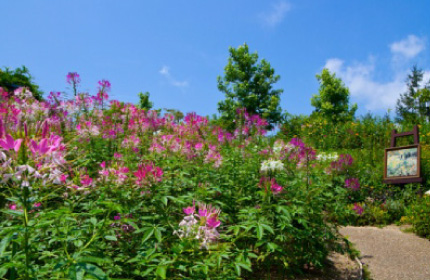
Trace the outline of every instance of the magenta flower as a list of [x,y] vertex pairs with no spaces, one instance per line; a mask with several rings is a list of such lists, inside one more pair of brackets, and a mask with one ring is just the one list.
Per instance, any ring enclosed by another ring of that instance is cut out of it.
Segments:
[[139,165],[138,169],[137,171],[133,173],[137,178],[138,183],[142,183],[145,179],[153,178],[151,179],[160,182],[162,179],[163,172],[161,168],[159,167],[154,166],[152,162],[150,164],[144,165]]
[[197,150],[201,150],[203,147],[203,143],[198,143],[196,144],[195,145],[195,149]]
[[358,215],[362,215],[364,211],[364,208],[360,205],[357,203],[355,203],[353,209]]
[[42,207],[40,206],[42,205],[39,201],[38,203],[34,203],[33,207],[36,208]]
[[88,176],[90,175],[84,175],[81,179],[81,184],[85,187],[91,186],[91,185],[93,181],[93,179]]
[[222,223],[221,222],[218,218],[217,215],[212,215],[208,218],[207,218],[206,222],[207,226],[211,228],[215,228],[220,227],[218,226]]
[[109,81],[108,80],[104,80],[104,79],[98,82],[98,83],[101,88],[100,89],[100,90],[107,91],[111,89],[111,85]]
[[185,208],[183,208],[183,210],[186,215],[190,215],[194,214],[195,210],[195,202],[193,199],[193,206],[189,206]]
[[331,162],[331,168],[336,170],[338,171],[342,171],[346,169],[347,167],[352,165],[354,160],[353,159],[351,155],[347,154],[342,154],[338,157],[340,158],[336,161]]
[[72,84],[70,85],[75,85],[80,83],[80,77],[78,73],[76,72],[69,72],[67,75],[67,83]]
[[199,209],[198,212],[200,214],[197,214],[201,217],[206,217],[208,213],[209,212],[205,209]]
[[10,210],[16,210],[17,209],[17,205],[15,204],[10,204],[9,207]]
[[278,184],[277,183],[274,178],[273,180],[272,178],[271,182],[271,186],[270,188],[273,194],[275,194],[275,195],[280,193],[283,189],[283,187]]
[[187,215],[192,215],[195,211],[195,207],[189,206],[185,208],[183,208],[183,212]]
[[360,189],[360,184],[357,178],[350,178],[345,180],[345,187],[355,191]]
[[21,144],[23,140],[21,139],[14,140],[12,136],[8,134],[5,139],[0,139],[0,146],[7,151],[13,149],[17,152],[19,151]]
[[30,145],[29,147],[33,154],[37,154],[42,155],[47,154],[50,150],[49,146],[48,145],[48,140],[46,139],[42,139],[37,145],[37,142],[35,140],[31,139],[30,141]]
[[120,214],[118,213],[115,217],[114,215],[114,220],[120,220],[121,218]]

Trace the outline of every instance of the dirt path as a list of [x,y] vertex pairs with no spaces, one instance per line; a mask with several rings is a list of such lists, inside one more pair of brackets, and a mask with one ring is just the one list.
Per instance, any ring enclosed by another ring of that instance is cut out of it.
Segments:
[[388,226],[383,228],[371,227],[348,227],[341,228],[340,232],[352,242],[361,253],[360,259],[363,264],[367,264],[371,274],[371,277],[375,280],[430,280],[430,242],[413,234],[402,232],[398,226]]

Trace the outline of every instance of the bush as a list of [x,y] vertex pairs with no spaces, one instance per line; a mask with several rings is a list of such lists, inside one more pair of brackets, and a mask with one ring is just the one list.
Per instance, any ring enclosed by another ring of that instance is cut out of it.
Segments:
[[412,224],[414,232],[423,237],[430,239],[430,196],[424,196],[416,201],[415,203],[411,205],[410,209],[408,211],[408,221]]

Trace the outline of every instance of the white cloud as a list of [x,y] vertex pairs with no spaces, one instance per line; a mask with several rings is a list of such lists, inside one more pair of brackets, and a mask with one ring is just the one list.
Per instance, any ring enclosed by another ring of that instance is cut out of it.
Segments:
[[367,110],[380,110],[395,109],[396,102],[400,94],[401,93],[406,91],[405,79],[407,72],[401,73],[396,73],[392,80],[387,82],[381,82],[375,81],[373,76],[375,67],[375,61],[371,56],[368,61],[364,63],[359,63],[349,66],[345,66],[343,61],[336,58],[327,60],[325,67],[342,79],[350,91],[351,97],[356,100],[364,102]]
[[189,85],[188,81],[184,80],[185,81],[179,81],[174,78],[170,73],[170,68],[167,66],[163,66],[159,71],[159,72],[162,76],[166,77],[167,81],[173,86],[181,88],[186,87]]
[[390,49],[393,54],[399,58],[403,57],[407,59],[410,59],[415,57],[416,56],[425,49],[425,42],[424,38],[420,38],[414,35],[409,35],[408,37],[400,41],[392,43],[390,46]]
[[158,72],[162,75],[167,76],[171,75],[169,73],[169,67],[165,66],[163,66],[161,70]]
[[[352,99],[364,103],[367,110],[380,110],[395,109],[396,103],[399,96],[407,90],[405,80],[410,71],[408,63],[399,68],[391,65],[392,78],[387,81],[379,81],[375,78],[376,58],[370,55],[367,61],[346,65],[344,61],[338,58],[332,58],[327,60],[324,67],[333,72],[344,81],[345,85],[349,88]],[[406,62],[415,57],[425,49],[425,43],[424,38],[419,38],[414,35],[410,35],[405,39],[391,44],[390,49],[393,62],[401,58]],[[424,70],[422,86],[430,79],[430,70]]]
[[285,1],[282,1],[275,4],[272,4],[271,10],[268,12],[260,14],[260,16],[264,23],[268,26],[273,27],[281,23],[284,18],[286,13],[291,10],[291,4]]

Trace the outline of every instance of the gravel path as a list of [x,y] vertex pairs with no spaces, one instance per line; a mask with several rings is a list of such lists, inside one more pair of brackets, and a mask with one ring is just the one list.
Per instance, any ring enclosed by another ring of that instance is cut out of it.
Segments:
[[361,253],[360,259],[363,264],[367,264],[371,274],[371,277],[375,280],[430,280],[430,242],[413,234],[402,232],[398,226],[388,226],[383,228],[371,227],[349,227],[341,228],[340,232],[352,242]]

